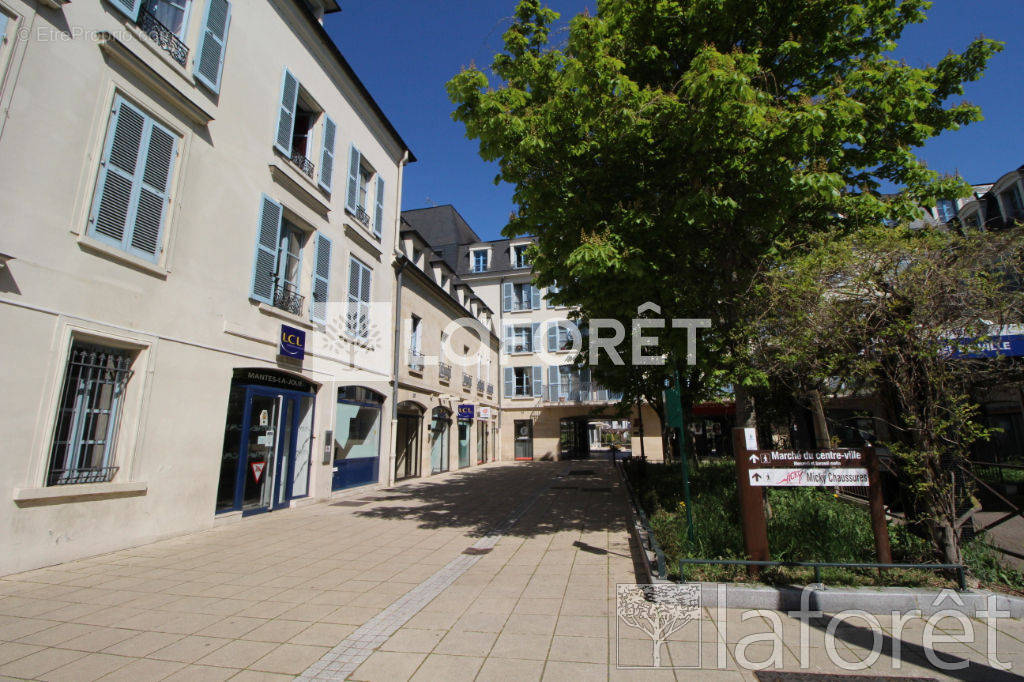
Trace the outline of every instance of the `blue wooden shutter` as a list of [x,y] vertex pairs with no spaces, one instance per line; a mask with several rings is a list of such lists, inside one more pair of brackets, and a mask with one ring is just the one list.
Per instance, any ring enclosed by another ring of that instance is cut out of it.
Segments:
[[5,40],[6,35],[7,27],[9,23],[9,19],[7,15],[0,11],[0,47]]
[[117,96],[112,112],[90,219],[93,236],[145,259],[155,261],[160,251],[163,224],[169,198],[169,186],[177,151],[178,137],[122,98]]
[[510,398],[515,396],[515,380],[514,369],[510,367],[504,367],[504,396]]
[[540,323],[535,323],[531,325],[530,344],[530,352],[537,352],[541,349],[540,327]]
[[542,396],[542,379],[543,375],[541,366],[532,366],[532,396],[538,398]]
[[512,310],[512,304],[514,293],[514,285],[510,282],[504,282],[503,287],[502,308],[503,312],[508,312]]
[[219,93],[226,49],[226,44],[230,22],[231,4],[228,0],[209,0],[206,9],[200,41],[199,52],[194,62],[194,73],[197,79],[215,93]]
[[374,225],[373,232],[378,237],[382,237],[383,217],[384,195],[385,181],[378,174],[376,185],[376,197],[374,217]]
[[144,154],[140,154],[142,163],[136,178],[136,209],[132,224],[128,252],[150,260],[156,260],[160,250],[163,224],[169,202],[169,186],[174,162],[177,152],[177,137],[150,119],[147,126]]
[[541,295],[540,290],[538,287],[531,285],[531,307],[536,310],[541,308]]
[[346,201],[346,209],[355,215],[357,209],[359,174],[361,162],[360,153],[353,143],[350,148],[348,171],[348,177]]
[[320,163],[319,185],[328,192],[332,191],[333,183],[333,173],[335,154],[336,135],[337,127],[334,121],[329,117],[325,117],[323,132],[323,142]]
[[369,320],[371,296],[372,274],[372,269],[364,264],[360,263],[361,268],[360,279],[360,298],[359,335],[361,339],[367,339],[369,335]]
[[274,146],[286,156],[290,158],[292,151],[292,141],[294,130],[295,116],[299,86],[299,82],[291,72],[285,69],[283,74],[276,139]]
[[315,322],[322,323],[326,322],[326,310],[329,297],[329,283],[331,267],[332,243],[330,239],[322,234],[317,233],[316,240],[314,260],[313,281],[311,291],[310,319]]
[[554,322],[550,322],[547,331],[547,348],[548,352],[554,352],[558,350],[558,324]]
[[346,332],[352,336],[356,336],[358,332],[358,318],[360,306],[360,298],[359,294],[360,280],[360,273],[358,261],[352,257],[350,263],[348,289],[348,303],[346,315]]
[[122,247],[128,228],[128,221],[133,210],[134,181],[146,126],[146,118],[141,112],[118,97],[112,110],[104,153],[100,164],[101,170],[93,203],[93,211],[90,219],[94,236]]
[[514,327],[510,325],[505,325],[505,335],[504,333],[505,345],[504,351],[507,355],[513,352],[514,344]]
[[282,208],[280,204],[264,194],[261,203],[260,217],[257,235],[251,290],[251,298],[269,305],[273,305],[275,282],[277,251],[279,243],[282,218]]
[[142,4],[142,0],[109,0],[111,5],[129,17],[133,21],[137,21],[140,9]]
[[560,371],[558,366],[548,366],[549,383],[549,392],[548,399],[553,401],[558,399],[561,392],[560,383]]

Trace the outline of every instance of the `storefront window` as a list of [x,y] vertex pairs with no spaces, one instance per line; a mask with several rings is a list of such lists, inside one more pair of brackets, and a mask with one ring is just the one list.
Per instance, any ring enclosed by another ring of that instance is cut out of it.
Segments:
[[381,409],[383,402],[381,395],[362,387],[344,387],[339,389],[337,405],[334,438],[334,467],[332,488],[336,490],[376,482],[378,477],[378,462],[380,439]]

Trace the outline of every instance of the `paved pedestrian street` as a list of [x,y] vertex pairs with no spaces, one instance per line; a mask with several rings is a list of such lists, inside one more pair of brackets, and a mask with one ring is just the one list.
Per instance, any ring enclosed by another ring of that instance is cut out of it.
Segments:
[[[743,669],[770,657],[772,644],[749,639],[774,628],[783,635],[778,654],[782,671],[800,671],[800,621],[783,614],[702,607],[699,618],[676,631],[661,648],[659,669],[621,667],[653,665],[652,637],[616,618],[616,583],[635,583],[625,493],[607,462],[581,461],[569,463],[494,464],[380,491],[358,493],[343,500],[262,515],[193,535],[0,579],[0,675],[5,679],[80,680],[272,680],[277,679],[456,680],[802,679]],[[953,679],[1022,679],[984,663],[989,634],[978,620],[975,642],[935,645],[947,658],[970,663],[965,670],[943,671],[928,662],[926,622],[912,618],[896,639],[891,618],[878,615],[882,653],[869,671],[846,670],[830,659],[860,660],[869,657],[873,634],[862,622],[846,621],[835,630],[835,645],[825,639],[827,619],[810,622],[804,673],[853,673]],[[998,622],[998,659],[1024,671],[1024,626],[1018,621]],[[934,632],[950,634],[962,625],[946,618]],[[900,643],[901,668],[894,668],[893,644]]]

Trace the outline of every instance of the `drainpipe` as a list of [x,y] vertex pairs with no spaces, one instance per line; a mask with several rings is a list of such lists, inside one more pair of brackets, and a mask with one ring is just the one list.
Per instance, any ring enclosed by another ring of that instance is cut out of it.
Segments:
[[397,268],[396,279],[393,367],[392,412],[392,424],[388,462],[388,487],[392,487],[395,482],[395,459],[397,444],[398,402],[401,349],[402,291],[404,270],[409,261],[403,256],[399,256],[399,263]]
[[409,161],[410,153],[406,148],[398,165],[398,179],[395,197],[395,214],[393,245],[393,252],[399,259],[397,271],[395,297],[395,320],[392,388],[392,418],[388,464],[387,487],[393,487],[395,480],[394,466],[397,443],[397,417],[398,387],[400,366],[401,316],[401,297],[403,277],[403,271],[407,263],[407,259],[401,255],[399,249],[401,225],[401,200],[404,184],[404,170]]

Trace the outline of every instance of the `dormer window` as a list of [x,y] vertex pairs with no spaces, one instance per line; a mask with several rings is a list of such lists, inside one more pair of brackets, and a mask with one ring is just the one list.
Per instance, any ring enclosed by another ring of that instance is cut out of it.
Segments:
[[1024,218],[1024,204],[1019,187],[1014,185],[1000,194],[1004,209],[1008,220]]
[[936,207],[937,217],[942,223],[947,223],[954,219],[957,215],[957,208],[955,200],[943,199],[938,202]]
[[473,264],[472,271],[476,273],[485,272],[488,268],[489,252],[486,250],[478,250],[473,252],[473,258],[472,256]]
[[527,256],[528,244],[513,246],[513,268],[520,269],[531,267]]

